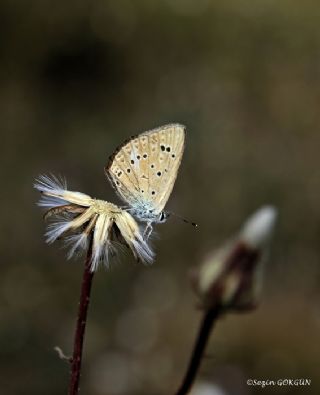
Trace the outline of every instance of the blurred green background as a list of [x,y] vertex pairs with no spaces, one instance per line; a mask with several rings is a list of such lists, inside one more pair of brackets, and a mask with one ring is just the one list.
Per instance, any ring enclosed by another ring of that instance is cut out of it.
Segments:
[[[2,0],[0,4],[0,91],[2,196],[1,233],[0,320],[0,394],[48,395],[65,394],[69,375],[67,363],[59,359],[52,348],[58,344],[68,355],[71,351],[83,264],[82,260],[66,263],[65,252],[58,243],[50,247],[44,244],[42,214],[35,204],[39,196],[32,186],[35,177],[42,173],[63,174],[67,179],[69,188],[114,202],[118,201],[103,173],[103,167],[116,146],[131,135],[172,121],[187,125],[187,145],[180,172],[167,208],[199,223],[198,231],[174,218],[157,227],[159,238],[153,242],[158,257],[153,267],[144,267],[126,255],[110,271],[100,270],[95,276],[85,344],[81,393],[93,395],[150,395],[173,394],[184,372],[201,315],[187,275],[190,268],[200,263],[209,252],[237,231],[246,217],[263,204],[275,204],[281,213],[267,270],[261,307],[252,314],[230,316],[219,323],[211,339],[194,395],[297,394],[319,394],[320,267],[319,263],[320,209],[319,101],[320,97],[320,4],[315,1],[176,0],[98,1]],[[312,378],[312,387],[247,387],[248,378],[267,379]]]

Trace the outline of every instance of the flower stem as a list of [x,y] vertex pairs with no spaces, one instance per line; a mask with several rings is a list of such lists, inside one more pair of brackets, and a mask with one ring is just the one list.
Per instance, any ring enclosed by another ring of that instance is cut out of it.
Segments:
[[188,368],[179,389],[176,393],[176,395],[186,395],[190,390],[200,366],[204,351],[210,335],[210,333],[216,321],[219,317],[221,313],[220,307],[216,307],[205,311],[202,321],[194,347],[189,364]]
[[91,234],[88,248],[83,275],[79,305],[78,315],[75,333],[74,341],[73,356],[71,360],[71,367],[69,387],[68,395],[77,395],[79,391],[79,385],[81,368],[82,356],[82,352],[85,333],[86,325],[87,313],[90,300],[90,296],[92,281],[94,274],[91,270],[92,246],[92,236]]

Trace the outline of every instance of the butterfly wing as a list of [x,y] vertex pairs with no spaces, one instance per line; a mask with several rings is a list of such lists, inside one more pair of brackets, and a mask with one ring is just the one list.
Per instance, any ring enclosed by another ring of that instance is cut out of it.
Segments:
[[163,209],[172,191],[181,161],[184,149],[185,141],[185,127],[178,124],[170,124],[143,133],[128,140],[117,149],[110,159],[105,171],[120,197],[133,208],[147,208],[152,210],[154,215],[158,215]]
[[148,165],[150,170],[149,197],[154,203],[156,213],[159,214],[164,208],[172,191],[176,179],[183,155],[185,144],[185,127],[179,124],[175,124],[159,128],[161,130],[155,131],[150,131],[148,134],[151,146],[151,152]]

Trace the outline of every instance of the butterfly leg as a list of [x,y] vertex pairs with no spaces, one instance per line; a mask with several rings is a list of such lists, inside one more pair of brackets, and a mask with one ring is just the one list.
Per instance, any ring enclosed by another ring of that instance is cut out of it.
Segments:
[[153,230],[152,223],[150,222],[148,222],[146,227],[144,231],[143,238],[146,240],[148,240]]

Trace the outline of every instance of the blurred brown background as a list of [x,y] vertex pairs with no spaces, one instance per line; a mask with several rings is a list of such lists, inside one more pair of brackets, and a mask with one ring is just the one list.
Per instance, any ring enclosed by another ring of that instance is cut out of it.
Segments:
[[[244,218],[265,203],[276,205],[281,213],[266,274],[262,304],[255,313],[231,316],[220,322],[212,337],[198,380],[197,395],[288,394],[320,394],[319,364],[320,294],[319,242],[320,230],[319,130],[320,68],[320,4],[314,1],[176,0],[98,1],[2,0],[0,4],[0,89],[2,200],[1,229],[0,322],[0,394],[49,395],[66,394],[69,366],[58,358],[52,348],[57,345],[70,354],[82,272],[82,261],[67,263],[59,242],[52,246],[44,245],[42,214],[35,204],[39,196],[32,186],[34,178],[41,173],[64,174],[70,189],[115,202],[115,194],[103,174],[103,167],[114,148],[131,135],[170,122],[180,122],[187,126],[187,146],[178,179],[167,208],[200,223],[199,230],[173,219],[157,227],[159,239],[154,242],[158,260],[151,268],[136,264],[131,256],[125,257],[109,271],[100,270],[95,277],[85,345],[81,393],[93,395],[153,395],[172,394],[183,374],[201,316],[187,278],[188,269],[201,262],[206,254],[238,230]],[[247,378],[267,379],[312,378],[312,387],[247,387]]]

